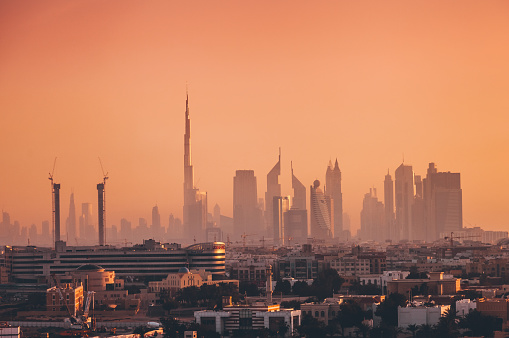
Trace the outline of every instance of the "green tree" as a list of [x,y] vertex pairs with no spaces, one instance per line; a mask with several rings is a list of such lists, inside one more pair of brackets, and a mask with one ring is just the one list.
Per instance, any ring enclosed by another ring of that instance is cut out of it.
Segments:
[[414,265],[409,268],[410,274],[405,278],[408,279],[427,279],[428,277],[426,272],[419,272],[419,271],[416,265]]
[[378,307],[375,313],[376,315],[381,317],[382,321],[386,323],[389,326],[397,327],[398,323],[398,306],[402,307],[406,305],[407,301],[406,297],[403,295],[398,293],[394,293],[389,295]]
[[459,326],[466,329],[470,330],[473,336],[484,336],[489,337],[493,336],[494,330],[501,330],[502,319],[487,315],[485,315],[478,311],[475,310],[468,313],[464,318],[460,320]]

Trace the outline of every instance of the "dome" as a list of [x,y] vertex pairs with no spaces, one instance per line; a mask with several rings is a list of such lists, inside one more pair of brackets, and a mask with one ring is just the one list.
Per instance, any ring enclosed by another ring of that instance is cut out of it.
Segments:
[[186,267],[181,267],[178,272],[179,273],[190,273],[189,269]]
[[75,270],[78,271],[99,271],[104,270],[104,268],[98,265],[92,264],[84,264],[86,265],[82,265]]

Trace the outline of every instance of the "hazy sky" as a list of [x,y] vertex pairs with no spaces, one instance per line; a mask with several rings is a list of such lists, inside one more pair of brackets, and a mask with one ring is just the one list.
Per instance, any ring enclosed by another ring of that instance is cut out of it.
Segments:
[[232,216],[233,177],[236,169],[253,169],[258,179],[259,198],[265,194],[266,174],[277,160],[278,146],[282,148],[283,193],[291,194],[290,159],[296,175],[308,188],[316,178],[323,182],[328,161],[337,157],[342,171],[344,211],[351,215],[353,228],[358,227],[363,195],[374,185],[383,201],[383,178],[389,168],[392,176],[403,159],[424,177],[428,162],[435,162],[441,171],[461,172],[464,224],[509,231],[506,196],[509,164],[509,1],[248,1],[190,1],[70,0],[54,1],[0,1],[0,207],[25,226],[51,219],[51,195],[48,175],[57,156],[55,178],[61,185],[62,224],[67,216],[70,191],[74,190],[78,211],[82,202],[98,203],[96,185],[102,178],[98,155],[110,177],[107,183],[107,224],[119,224],[122,216],[136,223],[139,216],[150,221],[151,209],[157,202],[164,225],[170,212],[181,217],[183,200],[183,140],[186,81],[189,85],[192,126],[192,157],[197,187],[208,192],[209,210],[218,202],[224,214]]

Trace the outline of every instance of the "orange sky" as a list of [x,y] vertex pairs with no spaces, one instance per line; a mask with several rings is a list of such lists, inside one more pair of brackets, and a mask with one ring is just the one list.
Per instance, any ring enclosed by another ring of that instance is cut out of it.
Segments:
[[405,163],[413,165],[416,173],[424,176],[428,161],[437,163],[439,170],[462,172],[464,224],[509,231],[505,196],[508,185],[509,154],[509,1],[232,1],[28,0],[0,2],[0,104],[1,120],[0,207],[25,226],[51,218],[51,198],[48,174],[57,156],[56,181],[62,184],[62,224],[67,216],[69,195],[73,188],[78,209],[82,201],[96,203],[96,185],[102,178],[98,155],[111,176],[107,184],[107,224],[118,224],[122,216],[137,224],[137,217],[150,218],[152,205],[158,204],[165,225],[170,212],[181,217],[183,195],[183,149],[185,86],[189,83],[192,130],[192,152],[197,187],[208,192],[210,211],[217,202],[225,215],[232,215],[233,176],[236,169],[255,169],[261,198],[265,189],[265,176],[277,160],[278,147],[282,147],[283,192],[290,195],[290,159],[299,178],[307,187],[317,178],[323,181],[328,160],[338,158],[343,176],[344,210],[351,215],[353,228],[358,227],[363,195],[374,185],[383,199],[383,178],[389,167],[392,175],[405,154]]

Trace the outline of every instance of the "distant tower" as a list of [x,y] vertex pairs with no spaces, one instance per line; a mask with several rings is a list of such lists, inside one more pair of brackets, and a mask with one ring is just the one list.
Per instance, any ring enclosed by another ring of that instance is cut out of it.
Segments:
[[295,209],[306,210],[306,189],[305,187],[298,179],[294,174],[293,169],[293,164],[291,164],[292,183],[292,187],[294,192],[294,194],[292,202],[292,209]]
[[272,304],[272,296],[273,292],[272,287],[272,275],[273,277],[272,267],[270,264],[266,269],[266,279],[267,277],[266,286],[266,290],[267,304]]
[[326,174],[325,194],[332,198],[333,207],[334,211],[334,231],[335,237],[340,239],[345,240],[345,238],[341,238],[343,233],[343,210],[342,201],[341,178],[341,172],[338,164],[338,160],[336,159],[334,167],[330,161],[327,169]]
[[395,229],[394,201],[394,187],[392,178],[388,170],[384,183],[384,192],[385,214],[385,226],[386,232],[384,235],[384,239],[393,239],[397,237]]
[[70,240],[72,244],[77,237],[76,220],[76,211],[74,199],[74,193],[71,193],[70,198],[69,213],[66,224],[67,230],[67,234],[68,240]]
[[60,184],[52,183],[53,189],[53,210],[54,220],[53,218],[54,224],[53,223],[54,229],[54,238],[55,242],[61,241],[60,236],[61,233],[60,228],[60,198],[59,194],[60,188]]
[[396,213],[396,227],[397,235],[394,239],[397,241],[402,240],[413,240],[414,236],[412,232],[412,211],[414,199],[414,175],[412,166],[402,164],[395,170],[395,191]]
[[278,161],[270,171],[267,175],[267,189],[265,195],[265,215],[267,230],[271,234],[273,227],[273,199],[277,196],[281,196],[281,185],[279,182],[279,177],[281,173],[281,151],[280,149]]
[[258,207],[257,202],[257,180],[253,170],[237,170],[233,182],[233,213],[234,235],[237,239],[243,234],[256,234],[262,236],[263,234],[263,230],[261,226],[261,211]]
[[361,240],[371,240],[380,241],[385,239],[386,234],[385,227],[384,206],[382,202],[378,201],[376,189],[372,188],[370,192],[364,195],[363,204],[363,208],[361,212],[361,225],[360,232]]
[[184,228],[188,239],[205,240],[205,231],[207,223],[207,196],[206,192],[200,192],[194,185],[194,170],[191,161],[191,145],[190,141],[191,137],[190,120],[188,100],[188,95],[186,94],[185,128],[184,141],[184,195],[183,220]]
[[220,229],[221,225],[220,221],[221,219],[221,213],[220,206],[216,203],[213,210],[213,220],[215,223],[216,227],[219,227]]
[[151,228],[153,236],[155,240],[161,240],[162,238],[162,230],[161,226],[159,210],[157,205],[152,208],[152,223]]
[[290,200],[288,196],[284,197],[280,196],[273,197],[273,240],[275,245],[285,245],[286,243],[285,239],[287,236],[285,229],[285,219],[284,214],[289,210]]
[[103,183],[99,183],[101,184],[97,184],[98,196],[98,220],[99,240],[99,244],[100,246],[104,246],[106,241],[105,236],[105,184]]
[[334,211],[332,205],[331,197],[324,195],[323,191],[319,188],[320,184],[319,180],[315,180],[313,186],[310,187],[310,217],[311,235],[314,239],[325,240],[332,239],[334,236]]

